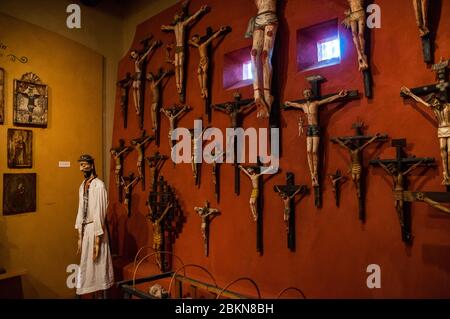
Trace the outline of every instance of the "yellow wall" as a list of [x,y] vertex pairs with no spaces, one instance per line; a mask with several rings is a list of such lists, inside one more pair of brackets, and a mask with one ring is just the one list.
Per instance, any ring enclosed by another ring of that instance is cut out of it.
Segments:
[[[74,228],[78,198],[78,188],[82,179],[76,160],[81,153],[91,153],[97,160],[97,170],[102,174],[102,98],[103,61],[102,56],[87,48],[68,39],[33,25],[0,13],[0,42],[8,46],[6,51],[29,58],[29,63],[12,62],[4,55],[0,57],[0,66],[6,70],[5,124],[0,127],[0,173],[18,173],[37,172],[37,212],[12,216],[0,216],[0,264],[7,268],[24,267],[29,270],[24,279],[25,297],[34,298],[73,297],[75,292],[66,288],[66,266],[79,261],[75,255],[77,234]],[[47,129],[33,128],[33,169],[13,170],[7,169],[6,154],[6,141],[7,129],[12,127],[12,104],[13,80],[21,77],[25,72],[35,72],[49,87],[49,124]],[[70,161],[72,165],[68,168],[58,168],[58,161]],[[0,182],[3,190],[3,176]]]

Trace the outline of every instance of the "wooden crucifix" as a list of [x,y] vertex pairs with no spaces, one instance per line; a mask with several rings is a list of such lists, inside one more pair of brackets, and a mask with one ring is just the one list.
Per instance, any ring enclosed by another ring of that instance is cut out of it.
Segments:
[[209,225],[213,218],[220,214],[219,210],[214,208],[210,208],[210,204],[209,201],[206,201],[204,206],[202,207],[194,207],[194,209],[198,214],[201,219],[201,229],[204,247],[204,252],[205,256],[209,256]]
[[362,222],[365,222],[365,204],[364,206],[365,191],[364,184],[360,176],[365,176],[363,161],[363,150],[369,145],[374,142],[383,142],[387,140],[387,135],[381,135],[377,133],[375,136],[368,136],[364,135],[363,130],[364,124],[361,122],[357,122],[352,125],[356,135],[352,136],[336,137],[332,138],[331,141],[345,148],[350,153],[350,165],[348,173],[351,173],[351,178],[355,186],[359,205],[359,217]]
[[162,25],[160,30],[168,32],[173,32],[175,37],[175,47],[173,63],[175,67],[175,74],[177,91],[179,95],[180,102],[184,104],[185,98],[185,85],[184,81],[186,40],[185,38],[186,34],[186,29],[194,23],[204,13],[208,12],[209,8],[205,5],[200,8],[197,12],[190,16],[188,14],[189,0],[182,2],[182,8],[179,12],[175,14],[173,21],[170,25]]
[[125,146],[125,142],[123,139],[119,139],[119,146],[115,148],[111,148],[110,152],[114,159],[115,167],[115,181],[118,188],[118,193],[119,201],[121,204],[122,200],[122,191],[121,176],[123,176],[123,162],[125,157],[131,152],[132,148],[128,146]]
[[128,177],[121,176],[121,184],[123,188],[123,190],[125,194],[124,200],[124,204],[126,208],[127,216],[130,217],[131,213],[131,207],[132,191],[134,187],[134,186],[139,180],[139,176],[134,177],[134,173],[130,173]]
[[216,155],[215,151],[214,149],[211,153],[212,161],[211,166],[212,164],[212,181],[214,186],[215,196],[217,203],[221,202],[220,201],[220,166],[223,161],[223,159],[225,152],[221,151]]
[[156,190],[157,186],[158,177],[164,163],[168,158],[169,157],[165,155],[161,155],[159,151],[155,152],[153,156],[149,157],[146,157],[147,164],[149,165],[151,177],[152,186],[151,190]]
[[[208,127],[205,127],[200,134],[196,135],[195,129],[189,129],[190,134],[191,138],[191,165],[193,173],[194,183],[195,186],[199,187],[200,185],[201,164],[203,153],[202,155],[203,138],[203,134]],[[199,118],[200,122],[203,119]]]
[[146,131],[144,130],[143,130],[140,137],[132,140],[131,143],[136,150],[138,154],[137,165],[138,173],[141,181],[142,189],[143,190],[145,190],[145,151],[147,147],[150,143],[152,141],[155,139],[155,135],[146,135]]
[[157,47],[161,45],[161,42],[158,40],[151,41],[154,36],[150,36],[140,42],[144,47],[142,51],[132,50],[130,54],[130,58],[134,60],[134,72],[132,85],[133,99],[135,107],[136,114],[138,118],[139,128],[143,130],[144,116],[144,107],[145,85],[147,58]]
[[330,181],[332,185],[332,190],[334,194],[336,207],[339,207],[340,203],[340,187],[347,179],[345,175],[342,175],[341,171],[338,168],[334,174],[328,174]]
[[197,34],[193,35],[191,39],[188,41],[189,45],[198,49],[199,55],[199,63],[197,71],[198,80],[200,85],[201,97],[205,103],[205,112],[208,118],[208,122],[212,121],[211,120],[210,102],[209,85],[210,87],[209,78],[209,69],[211,52],[211,44],[213,40],[218,38],[219,36],[223,36],[232,31],[230,26],[224,26],[214,32],[209,27],[205,36],[201,36]]
[[152,223],[153,229],[153,248],[156,253],[156,260],[160,270],[164,272],[171,268],[171,255],[161,255],[161,251],[172,251],[172,246],[181,229],[184,219],[183,213],[177,199],[174,191],[163,178],[163,176],[159,176],[156,188],[150,191],[147,202],[147,206],[149,211],[148,217]]
[[[322,96],[320,93],[320,83],[326,79],[321,76],[316,75],[307,78],[307,81],[311,84],[311,88],[305,89],[303,93],[305,98],[304,99],[291,102],[285,102],[285,105],[281,107],[285,110],[294,109],[299,109],[305,113],[307,118],[307,130],[306,134],[307,144],[307,155],[309,168],[312,180],[312,187],[314,188],[315,204],[316,208],[321,206],[319,166],[320,141],[321,131],[319,124],[319,111],[321,106],[338,101],[343,102],[358,98],[359,94],[357,90],[351,91],[342,90],[338,93],[335,93]],[[299,121],[299,131],[302,131],[302,121]]]
[[366,46],[367,46],[365,38],[366,28],[366,10],[364,4],[364,0],[347,0],[349,5],[349,9],[345,11],[346,17],[342,23],[345,27],[351,29],[353,42],[357,51],[359,72],[360,70],[363,74],[364,79],[365,97],[372,98],[372,80],[369,63],[369,60],[366,54]]
[[[431,90],[421,88],[411,89],[404,87],[401,88],[402,95],[405,97],[410,97],[419,103],[432,110],[436,118],[438,127],[437,134],[439,141],[443,172],[443,178],[442,185],[447,185],[447,191],[450,191],[450,173],[448,159],[450,151],[450,102],[448,92],[449,94],[450,83],[449,85],[447,70],[448,70],[449,60],[438,63],[432,67],[436,71],[439,82]],[[434,91],[424,98],[418,96],[426,92]]]
[[393,181],[393,191],[395,207],[398,215],[401,227],[403,241],[408,244],[412,243],[411,224],[411,213],[409,207],[403,196],[408,184],[407,177],[413,170],[420,166],[429,166],[433,165],[435,161],[434,158],[426,158],[406,157],[402,149],[406,147],[406,139],[396,139],[392,141],[392,146],[396,148],[396,159],[375,159],[369,161],[370,165],[382,167],[386,173],[392,177]]
[[130,72],[127,72],[125,78],[117,82],[117,85],[120,89],[120,104],[121,112],[123,120],[123,126],[126,130],[127,126],[128,111],[129,97],[129,90],[133,82],[133,78],[131,76]]
[[176,125],[176,121],[183,116],[185,112],[187,112],[191,110],[190,106],[186,105],[181,106],[173,105],[172,107],[165,109],[167,108],[161,108],[161,112],[166,116],[169,121],[169,131],[168,133],[169,145],[172,150],[174,144],[172,140],[172,133],[174,129],[175,131]]
[[151,72],[147,73],[146,78],[149,83],[152,94],[151,116],[152,126],[152,130],[155,135],[156,139],[156,143],[159,147],[159,121],[161,94],[161,82],[166,78],[173,74],[173,71],[167,70],[163,70],[161,67],[156,75]]
[[[215,104],[210,107],[213,109],[222,112],[226,114],[230,117],[231,124],[231,128],[235,129],[241,126],[243,117],[250,113],[256,105],[255,101],[252,99],[246,99],[242,100],[240,92],[234,92],[234,101],[222,103],[223,104]],[[228,144],[226,149],[229,150],[228,145],[233,145],[233,154],[235,170],[235,181],[234,186],[235,194],[238,195],[240,194],[240,171],[238,166],[237,155],[237,147],[236,138],[234,135],[232,140],[225,142]]]
[[[295,185],[294,176],[293,172],[286,172],[286,185],[274,185],[274,191],[282,198],[284,205],[284,209],[283,218],[286,226],[288,247],[291,251],[295,251],[295,207],[296,203],[300,200],[303,195],[307,193],[308,189],[306,185]],[[299,195],[300,197],[298,201],[294,200],[296,195]]]
[[250,179],[252,185],[252,189],[249,202],[250,208],[252,215],[253,219],[257,224],[257,238],[256,242],[257,250],[262,256],[263,252],[263,208],[263,199],[262,195],[263,185],[263,179],[260,177],[265,174],[274,174],[274,167],[270,166],[269,167],[261,166],[258,158],[258,166],[251,166],[243,167],[242,165],[238,165],[239,169]]
[[429,0],[412,0],[417,24],[422,42],[424,62],[428,64],[432,63],[433,55],[431,41],[432,36],[429,27],[428,15],[429,5]]

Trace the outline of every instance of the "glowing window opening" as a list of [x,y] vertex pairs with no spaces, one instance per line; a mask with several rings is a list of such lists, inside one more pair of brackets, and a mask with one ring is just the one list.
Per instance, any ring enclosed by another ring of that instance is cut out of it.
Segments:
[[242,65],[242,80],[252,80],[253,78],[252,69],[252,65],[250,60]]
[[322,40],[317,43],[318,55],[318,62],[327,61],[332,59],[339,58],[340,60],[340,43],[339,38],[336,38],[332,39],[328,39]]

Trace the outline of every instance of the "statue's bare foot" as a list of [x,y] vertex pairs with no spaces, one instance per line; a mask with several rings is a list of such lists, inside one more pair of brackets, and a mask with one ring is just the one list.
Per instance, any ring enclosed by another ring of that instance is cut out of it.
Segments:
[[442,185],[450,186],[450,180],[449,176],[444,176],[444,178],[442,182]]
[[423,37],[427,36],[430,32],[430,31],[426,26],[422,26],[422,28],[421,26],[419,30],[420,32],[420,36]]
[[368,69],[369,67],[367,61],[367,56],[363,55],[358,58],[359,68],[360,71],[364,71]]
[[269,116],[268,107],[266,103],[263,98],[257,98],[259,99],[255,99],[256,104],[259,109],[259,110],[257,113],[257,118],[268,118]]

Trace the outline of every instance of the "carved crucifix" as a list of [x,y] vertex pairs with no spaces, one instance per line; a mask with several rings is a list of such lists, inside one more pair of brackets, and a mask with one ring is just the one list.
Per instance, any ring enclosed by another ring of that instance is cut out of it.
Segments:
[[429,0],[412,0],[416,19],[417,26],[418,26],[422,43],[424,62],[428,64],[432,62],[433,56],[431,46],[431,34],[429,28],[428,14],[429,4]]
[[138,116],[138,120],[140,129],[144,128],[143,127],[144,106],[145,84],[145,71],[147,62],[147,58],[161,43],[158,39],[149,44],[153,36],[151,36],[140,42],[143,44],[144,48],[142,52],[138,52],[137,50],[132,50],[130,54],[131,59],[133,59],[135,67],[132,85],[133,99],[135,107],[136,115]]
[[181,118],[184,113],[190,111],[191,109],[189,105],[179,106],[174,105],[170,108],[166,108],[168,109],[163,108],[162,107],[160,111],[166,116],[169,121],[169,128],[168,137],[171,150],[173,146],[172,135],[173,130],[175,130],[176,126],[176,122],[178,118]]
[[139,176],[134,177],[134,173],[130,173],[128,177],[121,176],[121,184],[123,188],[124,194],[125,192],[124,204],[126,208],[128,218],[131,214],[131,205],[132,191],[134,186],[139,180]]
[[263,253],[262,230],[262,216],[263,212],[262,207],[263,201],[262,197],[260,193],[262,193],[263,181],[260,177],[265,174],[272,174],[276,173],[273,166],[266,167],[258,165],[259,166],[253,166],[243,167],[242,165],[238,165],[239,169],[250,179],[252,185],[252,189],[249,202],[251,212],[254,220],[257,224],[257,251],[261,254]]
[[364,5],[364,0],[347,0],[349,5],[349,9],[345,11],[346,17],[342,22],[345,27],[351,29],[353,41],[357,52],[358,58],[358,63],[359,71],[363,72],[364,79],[365,93],[365,97],[372,98],[372,82],[368,59],[366,52],[366,43],[365,39],[366,23],[366,11]]
[[203,13],[207,12],[209,8],[205,5],[200,8],[197,12],[190,16],[188,16],[188,11],[189,1],[184,1],[182,5],[181,11],[175,14],[173,22],[169,25],[162,25],[161,28],[162,31],[174,32],[176,47],[175,45],[174,59],[173,63],[175,67],[175,74],[177,91],[179,95],[180,101],[183,104],[185,99],[184,88],[185,49],[186,43],[185,35],[187,28],[195,22]]
[[404,155],[403,148],[406,147],[406,139],[396,139],[392,141],[392,146],[396,148],[396,159],[377,159],[369,161],[370,165],[377,166],[381,166],[387,174],[391,176],[393,180],[393,191],[395,207],[399,218],[402,234],[402,240],[409,245],[412,241],[411,226],[411,214],[409,209],[409,205],[406,205],[403,195],[407,187],[407,176],[415,169],[420,166],[430,166],[434,164],[434,158],[427,158],[405,157]]
[[[200,176],[202,157],[202,152],[203,138],[203,134],[208,127],[205,127],[200,134],[196,135],[195,129],[191,129],[189,130],[191,138],[191,163],[193,174],[194,182],[195,186],[200,187]],[[203,119],[199,118],[200,122]]]
[[[450,86],[447,80],[448,78],[446,72],[449,64],[449,60],[437,64],[432,68],[438,72],[439,83],[435,87],[434,91],[424,99],[419,96],[420,93],[424,93],[424,91],[419,88],[415,89],[409,89],[405,87],[400,88],[403,96],[407,96],[412,98],[417,102],[432,110],[436,118],[438,127],[437,134],[439,140],[441,157],[442,161],[443,177],[442,185],[446,185],[448,191],[450,187],[450,174],[448,160],[450,149],[450,101],[448,98],[448,90]],[[435,89],[439,90],[437,93]]]
[[204,207],[194,207],[194,209],[198,214],[201,219],[201,228],[204,246],[204,252],[205,256],[209,256],[209,227],[210,223],[215,216],[220,215],[219,210],[214,208],[210,208],[210,204],[207,200]]
[[[226,114],[230,117],[231,124],[231,128],[235,129],[241,126],[242,118],[251,112],[256,104],[253,99],[249,99],[241,100],[242,95],[238,92],[234,92],[234,101],[222,103],[223,104],[215,104],[210,107],[213,109],[222,112]],[[234,188],[236,196],[240,194],[240,173],[239,168],[237,164],[237,147],[236,138],[237,137],[233,136],[233,140],[227,141],[228,146],[229,145],[233,144],[233,154],[235,169],[235,186]]]
[[216,200],[219,204],[220,200],[220,165],[223,161],[223,156],[225,153],[221,150],[216,156],[215,151],[214,149],[211,153],[212,161],[212,180],[214,187]]
[[348,173],[351,173],[351,178],[355,186],[359,205],[359,217],[362,222],[365,222],[364,185],[360,177],[365,175],[363,163],[363,150],[369,145],[374,142],[383,142],[387,140],[387,135],[381,135],[377,133],[375,136],[367,136],[363,134],[363,127],[364,125],[361,121],[353,124],[352,128],[355,129],[356,136],[335,137],[331,139],[332,142],[338,144],[346,149],[350,155],[350,165]]
[[312,180],[312,185],[314,189],[315,201],[316,207],[321,207],[321,202],[319,177],[319,151],[321,131],[319,124],[319,111],[321,106],[338,101],[344,102],[349,100],[358,98],[358,91],[349,91],[343,90],[338,93],[329,94],[324,96],[320,96],[320,83],[325,80],[322,76],[316,76],[307,77],[307,81],[311,83],[311,88],[307,88],[303,92],[305,99],[291,102],[285,102],[285,105],[281,107],[286,110],[290,108],[299,109],[305,113],[307,118],[307,130],[306,134],[307,144],[307,155],[309,168]]
[[128,153],[132,151],[131,147],[127,146],[125,146],[125,142],[123,139],[119,139],[119,146],[115,148],[111,148],[110,152],[114,159],[115,165],[115,181],[118,188],[118,193],[119,201],[121,204],[122,200],[122,192],[121,177],[123,174],[123,163],[124,159]]
[[149,212],[148,216],[152,223],[153,229],[153,248],[156,253],[156,260],[160,270],[164,272],[171,268],[171,255],[169,254],[162,255],[161,251],[172,252],[172,246],[180,231],[185,218],[178,202],[174,191],[167,183],[162,176],[159,176],[159,180],[156,188],[150,191],[147,202],[147,205]]
[[288,247],[291,251],[295,251],[295,205],[300,199],[297,202],[294,197],[299,194],[302,198],[302,195],[306,194],[308,190],[306,185],[295,185],[294,176],[293,172],[286,172],[286,185],[275,185],[274,190],[283,199],[284,209],[283,218],[286,226]]
[[117,82],[117,85],[120,89],[120,103],[121,111],[123,119],[123,125],[126,130],[127,127],[128,110],[129,94],[129,90],[133,82],[133,78],[132,78],[130,73],[128,71],[125,78]]
[[231,27],[227,26],[223,26],[217,31],[213,33],[209,27],[206,35],[201,38],[197,33],[188,41],[189,45],[198,49],[199,55],[199,63],[197,71],[197,74],[201,92],[201,97],[205,102],[205,110],[208,117],[209,123],[211,120],[210,110],[208,100],[209,102],[209,94],[208,90],[209,86],[208,78],[209,80],[210,51],[210,45],[212,41],[220,36],[231,32]]
[[131,143],[138,153],[137,166],[138,171],[141,182],[142,188],[142,190],[145,190],[145,167],[144,163],[145,159],[145,151],[150,142],[154,140],[156,136],[152,135],[146,135],[146,131],[144,130],[143,130],[140,137],[132,140]]
[[340,187],[347,179],[345,175],[342,175],[341,171],[339,169],[333,174],[328,174],[330,181],[332,185],[332,190],[334,194],[336,207],[339,207],[340,201]]
[[153,156],[145,158],[148,164],[150,169],[151,179],[152,190],[156,190],[158,177],[162,167],[164,163],[168,158],[168,156],[162,155],[161,155],[159,151],[155,152]]
[[157,145],[159,145],[159,123],[158,118],[160,111],[160,102],[161,86],[161,82],[167,77],[174,73],[173,71],[165,70],[160,69],[156,75],[151,72],[147,73],[146,79],[149,83],[152,94],[151,117],[152,123],[152,131],[155,133]]

